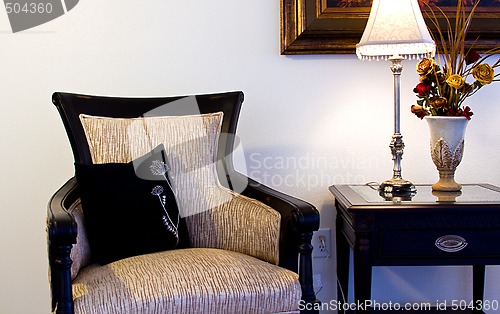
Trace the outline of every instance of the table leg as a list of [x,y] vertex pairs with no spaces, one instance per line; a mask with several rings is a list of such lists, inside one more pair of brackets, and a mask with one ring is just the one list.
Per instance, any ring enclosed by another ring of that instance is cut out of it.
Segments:
[[[354,254],[354,299],[356,303],[364,304],[366,300],[371,300],[372,267],[370,260],[370,253],[371,247],[369,235],[359,234],[356,237],[356,241],[353,254]],[[367,311],[358,311],[358,313],[367,313],[370,311],[366,310]]]
[[350,252],[350,246],[345,235],[342,230],[342,219],[337,212],[336,225],[336,233],[337,265],[337,300],[343,302],[348,302],[348,290],[349,274]]
[[477,305],[484,300],[484,294],[485,272],[485,265],[473,265],[473,296],[474,304]]

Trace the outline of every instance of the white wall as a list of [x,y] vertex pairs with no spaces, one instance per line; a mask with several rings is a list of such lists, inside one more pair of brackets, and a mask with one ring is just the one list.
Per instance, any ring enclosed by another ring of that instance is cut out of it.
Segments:
[[[242,140],[247,166],[251,175],[279,189],[310,201],[320,209],[322,216],[321,226],[334,228],[334,212],[328,186],[335,183],[363,183],[367,181],[381,181],[391,176],[392,165],[388,146],[392,132],[392,77],[387,62],[360,62],[353,55],[288,57],[279,55],[279,1],[262,0],[246,1],[225,0],[213,1],[114,1],[82,0],[72,11],[56,20],[22,33],[12,34],[4,10],[0,10],[0,136],[1,140],[0,239],[0,314],[47,313],[49,309],[45,223],[46,204],[51,194],[73,174],[71,151],[57,113],[50,100],[52,91],[64,91],[121,96],[174,95],[234,90],[244,90],[246,98],[238,132]],[[470,299],[470,271],[466,268],[436,268],[382,267],[374,271],[374,298],[381,301],[434,301],[438,299]],[[467,132],[466,152],[456,177],[462,183],[485,182],[500,185],[500,148],[498,144],[500,92],[499,86],[490,86],[469,101],[475,113]],[[408,112],[414,101],[412,90],[417,81],[413,62],[405,62],[402,85],[402,129],[406,146],[403,164],[404,176],[416,183],[432,182],[438,177],[429,156],[427,126]],[[315,272],[322,272],[325,287],[318,296],[325,302],[335,298],[334,259],[316,261]],[[488,269],[486,298],[492,299],[500,294],[498,267]],[[280,160],[291,157],[299,163],[279,164]],[[243,168],[243,154],[237,163]]]

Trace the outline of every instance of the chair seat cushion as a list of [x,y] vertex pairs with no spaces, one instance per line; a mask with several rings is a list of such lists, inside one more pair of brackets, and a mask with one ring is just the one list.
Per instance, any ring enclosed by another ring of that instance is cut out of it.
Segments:
[[188,248],[136,256],[117,261],[104,266],[93,264],[83,268],[73,282],[73,295],[76,314],[91,313],[144,313],[273,313],[297,310],[301,296],[301,289],[297,274],[291,271],[244,254],[225,250],[206,248]]

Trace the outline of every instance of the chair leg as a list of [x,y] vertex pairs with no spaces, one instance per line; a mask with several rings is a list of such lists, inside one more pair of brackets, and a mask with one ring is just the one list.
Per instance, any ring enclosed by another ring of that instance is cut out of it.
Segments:
[[313,247],[311,243],[313,232],[305,232],[300,235],[299,255],[300,256],[299,275],[299,280],[301,285],[302,291],[302,297],[304,308],[300,313],[307,313],[316,314],[320,312],[314,309],[318,307],[315,305],[321,303],[316,297],[313,285],[312,255]]
[[57,289],[56,294],[57,301],[56,308],[56,314],[74,314],[74,306],[72,297],[71,274],[71,270],[70,272],[72,262],[70,258],[70,254],[72,245],[56,245],[53,253],[55,272],[56,270],[56,278],[53,278],[57,281],[59,289]]

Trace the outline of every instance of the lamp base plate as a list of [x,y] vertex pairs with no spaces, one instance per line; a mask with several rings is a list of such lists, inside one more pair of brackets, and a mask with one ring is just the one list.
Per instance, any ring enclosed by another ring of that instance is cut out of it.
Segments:
[[388,180],[384,181],[379,187],[379,194],[383,196],[400,197],[408,197],[410,198],[416,194],[416,187],[411,182],[404,179],[393,179]]

